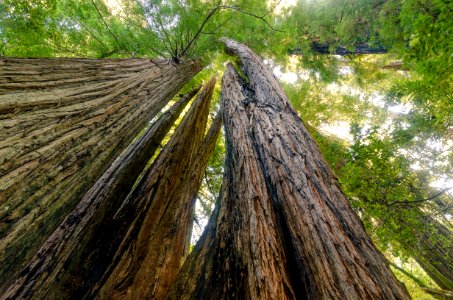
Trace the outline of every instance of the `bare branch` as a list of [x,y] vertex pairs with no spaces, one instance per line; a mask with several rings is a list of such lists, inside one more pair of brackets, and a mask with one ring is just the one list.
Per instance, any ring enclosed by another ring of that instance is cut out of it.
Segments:
[[[194,36],[189,42],[180,55],[181,57],[185,55],[192,45],[198,38],[200,34],[201,34],[204,27],[212,16],[218,11],[222,9],[228,9],[235,10],[246,15],[248,15],[259,19],[263,21],[271,30],[279,32],[283,32],[283,31],[273,28],[273,27],[265,18],[266,14],[262,16],[257,15],[253,13],[246,11],[236,6],[227,5],[223,5],[219,4],[212,9],[211,10],[205,18],[202,23],[198,30]],[[220,0],[219,3],[221,3]]]
[[[138,23],[130,17],[129,11],[124,8],[120,1],[116,1],[116,2],[123,12],[123,14],[127,17],[125,18],[121,18],[123,19],[127,22],[126,25],[132,25],[132,27],[139,28],[137,29],[142,29],[143,27],[142,25]],[[161,52],[157,49],[150,46],[148,42],[144,46],[159,56],[163,58],[167,57],[166,56],[166,55]],[[157,38],[159,38],[159,37],[156,33],[151,30],[149,30],[150,33]],[[129,27],[130,26],[126,26],[127,30],[129,34],[133,35]],[[137,4],[140,5],[140,3]],[[143,6],[142,9],[144,9]]]
[[392,206],[396,204],[411,204],[423,202],[429,201],[434,199],[440,196],[452,188],[446,188],[435,194],[427,198],[423,199],[419,199],[411,201],[397,201],[387,204],[388,207]]
[[121,45],[118,38],[117,37],[111,30],[107,23],[103,17],[94,0],[91,1],[97,12],[100,18],[104,24],[111,36],[113,37],[120,48],[125,48],[125,49],[131,56],[133,55],[131,52],[126,49],[128,47],[124,47],[124,45]]
[[220,8],[223,9],[230,9],[238,11],[242,13],[259,19],[263,21],[272,31],[283,32],[283,31],[276,29],[265,19],[265,17],[268,13],[262,16],[259,16],[250,12],[244,10],[240,8],[235,6],[221,5]]
[[87,27],[82,20],[82,19],[77,18],[77,24],[79,24],[83,29],[89,33],[91,37],[99,43],[104,49],[108,50],[109,47],[108,47]]
[[264,17],[268,15],[275,10],[277,6],[281,3],[282,0],[278,0],[280,1],[277,1],[275,5],[264,15],[262,16]]
[[[135,0],[135,1],[145,13],[152,17],[151,20],[153,24],[159,32],[164,32],[162,33],[166,36],[162,40],[164,47],[170,55],[170,56],[174,57],[174,51],[175,53],[172,43],[171,45],[171,40],[162,23],[160,20],[160,15],[158,15],[158,19],[159,20],[158,24],[153,16],[153,14],[148,7],[143,5],[139,0]],[[156,35],[157,37],[161,37],[157,34]]]

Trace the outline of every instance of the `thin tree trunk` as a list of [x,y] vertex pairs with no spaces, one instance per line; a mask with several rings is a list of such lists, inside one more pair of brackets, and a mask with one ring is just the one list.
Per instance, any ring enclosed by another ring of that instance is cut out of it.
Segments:
[[423,288],[421,289],[432,296],[436,299],[448,300],[452,300],[453,298],[453,292],[448,290],[443,290],[428,288]]
[[166,294],[168,287],[176,275],[188,250],[188,243],[193,217],[192,213],[195,198],[206,164],[214,146],[220,125],[218,120],[203,144],[203,140],[212,92],[215,84],[215,79],[211,79],[206,85],[177,129],[169,142],[137,186],[124,202],[116,217],[122,223],[127,225],[127,233],[123,239],[101,285],[98,297],[109,299],[160,299]]
[[427,216],[428,228],[427,232],[414,232],[415,238],[406,243],[405,244],[411,255],[423,269],[438,286],[444,290],[448,290],[453,292],[453,236],[448,228],[437,221],[428,217]]
[[408,299],[409,295],[404,287],[393,275],[385,259],[367,236],[359,218],[353,211],[318,148],[290,104],[271,72],[250,49],[233,41],[225,40],[227,49],[241,58],[243,70],[250,83],[246,85],[230,64],[222,81],[222,98],[227,146],[226,172],[218,204],[206,231],[183,267],[167,299]]
[[[108,259],[107,252],[98,253],[94,244],[102,245],[109,242],[109,237],[114,234],[105,229],[106,218],[116,210],[127,195],[149,159],[153,154],[181,112],[193,96],[199,91],[200,86],[183,97],[167,111],[156,121],[120,155],[109,168],[85,195],[74,210],[68,215],[40,249],[15,282],[1,298],[5,299],[30,298],[45,298],[50,293],[53,298],[64,298],[61,294],[71,295],[79,287],[66,284],[70,280],[75,283],[75,274],[67,265],[77,265],[86,272],[78,272],[78,281],[84,281],[89,277],[92,282],[94,269],[98,272],[106,267],[101,264]],[[85,259],[76,259],[81,257]]]
[[[345,55],[349,55],[372,54],[384,54],[388,52],[388,50],[382,47],[374,47],[369,45],[365,43],[363,44],[359,44],[355,45],[353,50],[340,46],[338,46],[332,49],[331,45],[327,44],[317,43],[319,42],[314,42],[311,44],[311,48],[314,53],[321,54],[331,54],[344,56]],[[303,54],[301,48],[297,48],[288,50],[288,54],[293,55],[299,55]]]
[[400,267],[394,263],[390,261],[389,264],[394,268],[416,283],[420,289],[421,289],[432,296],[436,299],[449,299],[449,297],[453,297],[453,293],[449,291],[442,290],[431,288],[430,288],[421,280],[414,275],[403,268]]
[[398,265],[390,261],[389,262],[390,266],[391,266],[409,278],[413,281],[421,288],[428,288],[428,286],[420,279],[414,275],[403,268],[398,266]]

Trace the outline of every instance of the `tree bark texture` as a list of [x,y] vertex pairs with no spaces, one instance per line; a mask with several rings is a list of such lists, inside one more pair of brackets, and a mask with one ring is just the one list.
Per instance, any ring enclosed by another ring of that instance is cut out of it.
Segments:
[[17,272],[23,268],[67,214],[72,210],[83,195],[139,132],[201,67],[196,61],[178,64],[142,59],[116,60],[66,59],[1,59],[0,64],[0,261],[0,284],[14,279]]
[[[113,258],[105,251],[98,251],[103,247],[107,247],[115,232],[108,229],[109,218],[119,207],[132,188],[134,183],[165,136],[186,105],[201,88],[197,87],[183,97],[164,113],[138,138],[120,155],[86,194],[71,213],[66,217],[44,244],[32,260],[20,274],[20,276],[0,299],[35,298],[66,298],[62,295],[67,296],[77,294],[95,280],[95,274],[105,270],[107,260]],[[73,282],[87,282],[83,288],[68,284],[69,281]]]
[[[397,203],[387,198],[380,198],[382,195],[376,193],[374,198],[364,194],[355,195],[370,204],[377,203],[391,205],[386,208],[393,214],[393,220],[398,226],[398,230],[411,233],[409,237],[402,235],[398,235],[394,236],[394,241],[400,244],[401,249],[406,256],[410,256],[415,259],[433,281],[443,289],[453,291],[453,236],[449,228],[430,216],[429,212],[424,211],[419,207],[412,205],[408,202],[393,206],[389,203]],[[345,176],[342,168],[348,163],[354,163],[351,161],[344,160],[330,164],[340,179]],[[414,217],[422,221],[420,224],[414,227],[414,223],[409,221],[403,212],[410,210]],[[318,137],[326,143],[331,143],[327,137],[317,132],[311,127],[309,132],[315,132]],[[438,200],[439,209],[448,209],[448,204]],[[378,223],[387,223],[386,219],[377,219]],[[436,194],[439,192],[432,189],[431,194]],[[339,152],[347,152],[345,148]]]
[[244,74],[248,77],[249,84],[242,80],[230,64],[222,80],[222,100],[227,148],[226,169],[222,188],[217,205],[206,231],[184,265],[167,299],[410,299],[407,290],[393,275],[385,259],[366,234],[362,224],[339,187],[338,181],[323,158],[317,146],[292,108],[277,81],[270,71],[250,49],[233,41],[225,40],[227,50],[240,58]]
[[105,276],[100,285],[100,290],[97,297],[101,299],[162,299],[166,294],[169,286],[178,272],[183,261],[188,252],[193,216],[193,207],[196,195],[209,157],[214,147],[220,127],[220,118],[217,118],[207,136],[203,139],[206,127],[210,101],[215,83],[215,79],[211,79],[206,85],[180,124],[169,142],[137,186],[125,201],[116,218],[128,224],[128,229]]

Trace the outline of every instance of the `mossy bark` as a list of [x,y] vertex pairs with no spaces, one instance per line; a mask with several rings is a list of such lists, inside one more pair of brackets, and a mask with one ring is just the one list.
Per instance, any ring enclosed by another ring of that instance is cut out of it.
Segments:
[[40,247],[87,191],[133,139],[180,89],[202,67],[196,62],[191,61],[175,64],[160,60],[135,59],[117,60],[59,59],[1,59],[0,64],[0,267],[0,286],[13,282],[18,274],[36,253]]
[[139,137],[122,153],[84,196],[73,211],[68,215],[52,234],[21,273],[19,278],[10,286],[2,298],[13,299],[22,298],[68,298],[72,296],[79,295],[91,287],[105,270],[109,261],[112,257],[107,250],[112,247],[111,242],[115,234],[111,227],[111,216],[119,207],[132,188],[134,183],[161,142],[183,109],[200,88],[199,86],[183,97],[164,113]]

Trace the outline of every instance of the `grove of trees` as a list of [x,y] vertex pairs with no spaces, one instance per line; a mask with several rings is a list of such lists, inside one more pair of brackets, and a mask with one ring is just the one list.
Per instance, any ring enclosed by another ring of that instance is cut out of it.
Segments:
[[446,0],[302,0],[295,1],[211,0],[6,0],[0,3],[0,299],[453,299],[453,237],[452,233],[453,181],[453,2]]

